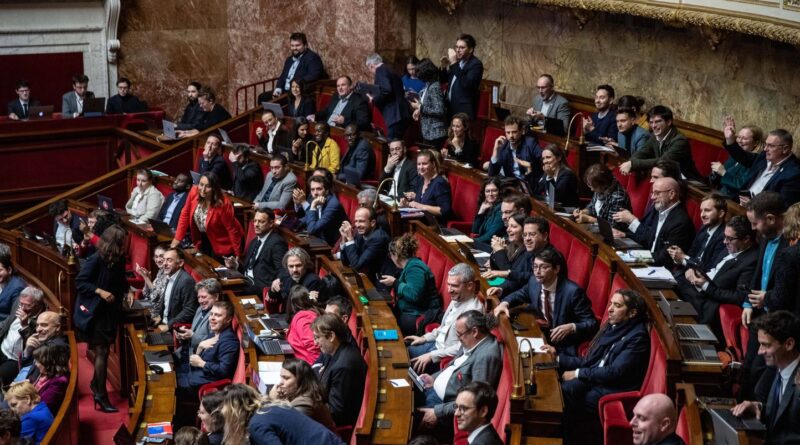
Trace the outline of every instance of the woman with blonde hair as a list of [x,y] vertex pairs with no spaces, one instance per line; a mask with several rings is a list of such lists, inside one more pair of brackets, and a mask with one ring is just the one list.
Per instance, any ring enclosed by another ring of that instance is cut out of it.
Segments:
[[[746,185],[751,178],[750,173],[750,168],[739,163],[732,157],[730,157],[723,163],[717,161],[711,162],[711,168],[712,172],[710,178],[711,184],[720,187],[720,192],[728,198],[738,199],[738,194],[742,187]],[[752,153],[758,153],[762,151],[764,144],[764,132],[759,126],[749,125],[741,128],[736,134],[735,141],[744,151]],[[725,125],[729,124],[728,118],[726,118]],[[732,117],[730,122],[732,125]]]
[[138,169],[136,172],[136,187],[132,190],[131,195],[125,206],[126,211],[130,217],[130,221],[136,224],[142,224],[147,223],[149,219],[156,218],[164,202],[164,196],[154,184],[154,175],[150,169]]
[[24,381],[13,383],[5,393],[5,399],[8,404],[10,409],[20,417],[21,423],[20,437],[24,439],[31,439],[38,445],[44,437],[52,424],[54,419],[52,414],[45,403],[41,403],[41,399],[33,384],[24,379]]

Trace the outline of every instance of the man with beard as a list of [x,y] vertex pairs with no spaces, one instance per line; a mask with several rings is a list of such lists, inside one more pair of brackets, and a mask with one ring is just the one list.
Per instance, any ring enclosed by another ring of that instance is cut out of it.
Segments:
[[534,135],[525,135],[525,122],[521,118],[514,116],[508,116],[504,122],[505,135],[500,136],[496,139],[490,161],[485,166],[488,170],[489,177],[501,175],[510,178],[516,178],[522,180],[528,179],[528,183],[537,183],[542,174],[541,160],[542,156],[542,149],[539,145]]
[[347,216],[337,197],[331,192],[331,185],[327,177],[314,175],[308,181],[311,195],[307,202],[305,193],[298,189],[294,189],[293,196],[297,217],[302,219],[303,225],[310,235],[320,237],[332,247],[339,238],[339,229],[343,221],[347,220]]
[[198,95],[202,85],[194,80],[187,85],[187,94],[188,102],[181,117],[176,126],[176,130],[189,130],[198,128],[202,119],[203,111],[200,107],[198,101]]
[[190,179],[188,175],[184,173],[179,173],[175,178],[172,187],[174,192],[167,196],[157,218],[170,226],[174,230],[177,228],[179,217],[187,199]]
[[309,49],[306,35],[303,33],[295,32],[290,35],[290,46],[291,54],[285,61],[283,69],[276,83],[276,87],[273,92],[273,97],[276,97],[285,92],[291,91],[291,80],[303,80],[307,85],[324,77],[324,71],[323,64],[319,55],[315,52]]
[[245,290],[245,294],[251,294],[262,295],[265,288],[269,287],[278,275],[282,264],[282,258],[288,249],[288,245],[278,232],[273,230],[275,226],[275,218],[272,208],[256,209],[253,219],[255,236],[246,247],[242,261],[234,257],[225,257],[225,264],[228,268],[238,270],[243,273],[248,280],[248,285]]
[[586,141],[597,143],[604,143],[610,140],[617,140],[617,134],[616,117],[612,109],[615,97],[615,92],[612,86],[603,84],[597,87],[594,100],[597,111],[590,115],[590,120],[584,120],[583,128]]
[[287,251],[282,260],[282,268],[279,273],[277,278],[271,284],[267,299],[268,303],[283,303],[288,302],[290,290],[296,285],[300,285],[309,291],[319,291],[322,287],[322,283],[318,275],[313,272],[313,264],[310,257],[306,251],[298,247],[293,247]]
[[344,172],[348,170],[357,173],[359,180],[369,179],[375,169],[375,155],[368,141],[360,136],[357,126],[352,123],[345,128],[344,136],[348,144],[348,150],[341,162],[341,171],[337,177],[340,181],[347,182],[347,176]]

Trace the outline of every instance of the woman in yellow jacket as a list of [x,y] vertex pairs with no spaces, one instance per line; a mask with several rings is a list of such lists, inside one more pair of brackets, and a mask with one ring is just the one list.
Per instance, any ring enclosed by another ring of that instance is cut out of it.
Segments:
[[323,122],[317,122],[315,125],[315,142],[319,145],[314,150],[309,161],[312,169],[320,167],[328,170],[334,175],[338,172],[340,163],[340,148],[336,141],[330,137],[330,128],[328,124]]

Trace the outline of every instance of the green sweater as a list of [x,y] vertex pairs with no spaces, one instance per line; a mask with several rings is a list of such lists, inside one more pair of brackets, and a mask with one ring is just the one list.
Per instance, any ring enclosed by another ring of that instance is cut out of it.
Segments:
[[401,313],[419,315],[430,309],[436,309],[441,307],[441,300],[438,294],[434,275],[428,266],[417,257],[413,257],[409,259],[395,283],[395,293],[398,301],[397,304]]

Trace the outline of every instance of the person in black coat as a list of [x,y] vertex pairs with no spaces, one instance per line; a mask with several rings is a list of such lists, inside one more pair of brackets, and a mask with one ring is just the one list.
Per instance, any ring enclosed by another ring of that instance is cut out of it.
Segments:
[[705,272],[713,267],[728,253],[725,248],[724,239],[725,217],[727,213],[727,200],[722,196],[715,193],[704,198],[700,204],[700,216],[703,224],[698,231],[688,252],[684,253],[682,249],[676,246],[669,247],[668,252],[674,263],[673,267],[682,270],[686,267],[700,265]]
[[197,129],[201,122],[204,112],[200,107],[198,100],[198,95],[201,88],[201,84],[195,81],[188,83],[187,90],[188,102],[180,119],[177,123],[176,128],[178,130],[188,130]]
[[184,138],[196,135],[200,132],[231,118],[230,113],[221,105],[217,103],[215,93],[209,87],[202,87],[198,93],[198,105],[203,112],[195,129],[179,130],[175,133],[180,138]]
[[248,201],[253,201],[263,187],[264,179],[263,173],[259,164],[250,158],[250,150],[249,146],[242,144],[234,146],[229,155],[233,172],[233,183],[232,194],[237,197],[244,199]]
[[445,96],[449,102],[449,111],[451,116],[460,113],[465,113],[472,119],[476,119],[478,115],[479,93],[484,70],[482,63],[474,54],[476,43],[474,37],[468,34],[460,34],[457,39],[455,49],[448,49],[447,62],[445,76],[449,86]]
[[300,285],[309,291],[320,291],[322,287],[321,281],[319,277],[313,270],[313,264],[309,255],[304,249],[297,247],[293,247],[284,254],[282,260],[282,267],[278,274],[278,277],[272,281],[267,298],[267,302],[273,304],[282,304],[286,305],[288,310],[289,293],[292,287]]
[[364,388],[367,366],[355,342],[348,341],[351,335],[348,328],[338,316],[326,313],[317,317],[311,326],[315,340],[322,353],[313,366],[327,392],[328,398],[328,404],[334,423],[338,426],[354,425],[360,411]]
[[58,247],[73,247],[73,245],[80,245],[84,238],[84,234],[81,228],[81,220],[79,216],[70,211],[66,200],[59,200],[50,205],[47,212],[54,218],[53,229],[53,236]]
[[483,278],[489,280],[500,278],[501,283],[499,286],[504,294],[509,294],[523,287],[531,276],[531,267],[535,252],[531,249],[538,247],[538,243],[524,242],[523,236],[526,217],[523,213],[516,213],[509,217],[506,227],[507,238],[501,238],[496,236],[492,238],[491,245],[492,251],[490,255],[489,269],[481,274]]
[[191,184],[191,178],[185,173],[179,173],[175,178],[173,182],[173,192],[167,196],[159,212],[157,219],[169,225],[175,231],[177,227],[180,215],[188,196],[188,191]]
[[130,80],[124,77],[122,77],[117,80],[118,94],[109,98],[106,107],[106,114],[116,114],[131,113],[146,112],[148,109],[147,104],[139,100],[137,96],[130,94],[131,87],[132,85]]
[[443,176],[438,156],[433,150],[421,150],[416,159],[417,176],[412,183],[412,190],[406,193],[400,201],[400,207],[411,207],[425,212],[435,217],[439,224],[444,225],[452,216],[452,192],[449,181]]
[[325,109],[318,111],[314,118],[318,122],[325,122],[332,126],[336,126],[342,128],[354,122],[360,131],[372,131],[371,122],[371,114],[367,99],[359,93],[353,91],[353,84],[350,76],[342,76],[336,80],[337,95],[332,98]]
[[467,164],[475,168],[480,167],[480,144],[472,136],[470,130],[470,117],[465,113],[457,113],[452,118],[445,147],[441,151],[443,158],[450,159],[463,164]]
[[401,78],[383,63],[382,57],[376,53],[367,57],[366,63],[367,67],[374,75],[375,84],[379,90],[379,94],[374,97],[369,94],[367,96],[374,106],[379,109],[387,126],[388,139],[402,138],[411,120],[411,111],[408,102],[405,98],[405,93]]
[[97,252],[85,260],[76,279],[77,294],[73,314],[74,323],[82,340],[87,341],[94,354],[94,376],[90,385],[94,398],[95,408],[107,413],[119,411],[109,402],[106,386],[109,348],[115,341],[119,325],[122,302],[128,290],[128,284],[125,273],[125,245],[128,233],[120,226],[114,225],[107,228],[103,233],[97,247]]
[[386,270],[386,261],[388,257],[390,237],[384,230],[377,226],[376,214],[374,209],[370,207],[361,207],[356,210],[353,225],[348,221],[344,222],[340,229],[341,238],[340,242],[341,250],[341,260],[343,264],[357,271],[366,273],[371,279]]
[[287,109],[287,115],[294,117],[303,117],[303,118],[316,113],[316,103],[314,97],[306,94],[306,83],[301,79],[293,79],[291,82],[291,87]]
[[18,96],[18,99],[13,100],[8,103],[7,111],[9,118],[13,120],[28,119],[30,107],[36,106],[40,105],[39,101],[30,99],[31,88],[27,80],[19,80],[16,84],[15,90]]
[[371,178],[375,170],[375,155],[369,141],[359,135],[358,129],[355,124],[350,124],[345,129],[344,136],[348,143],[348,151],[341,160],[339,173],[337,179],[343,182],[347,182],[347,175],[343,173],[346,169],[357,173],[360,180]]
[[[273,97],[277,97],[281,94],[290,90],[292,80],[301,80],[309,84],[325,77],[325,73],[322,61],[319,55],[308,48],[308,42],[305,33],[295,32],[290,35],[290,43],[291,55],[286,58],[281,74],[275,84],[276,87],[273,92]],[[259,99],[259,103],[263,100]]]
[[501,176],[526,180],[528,184],[536,184],[542,175],[542,150],[535,136],[531,134],[525,134],[526,121],[516,116],[511,115],[504,120],[504,128],[505,134],[496,138],[490,160],[483,165],[488,171],[489,176]]
[[248,285],[245,290],[245,294],[263,295],[264,289],[269,287],[278,276],[282,266],[283,258],[288,249],[288,244],[275,229],[275,217],[272,209],[257,209],[253,217],[253,222],[255,237],[246,247],[243,258],[239,260],[234,257],[225,258],[226,267],[242,272],[248,280]]
[[414,160],[407,157],[405,142],[402,140],[394,140],[389,142],[389,157],[385,166],[381,177],[381,181],[388,178],[393,178],[395,181],[389,189],[388,193],[390,196],[400,198],[406,193],[413,190],[413,182],[417,175],[417,166]]
[[212,172],[217,176],[221,188],[225,190],[231,190],[233,184],[230,169],[221,153],[221,148],[222,140],[220,135],[216,133],[208,134],[206,142],[203,149],[201,158],[199,160],[198,171],[201,175],[207,172]]
[[175,248],[169,248],[164,253],[164,259],[163,268],[168,277],[168,283],[164,292],[162,313],[152,314],[158,328],[163,333],[174,329],[176,324],[192,323],[198,304],[194,278],[184,269],[184,252]]
[[534,183],[529,185],[534,192],[534,196],[548,201],[551,185],[555,194],[553,202],[565,207],[575,208],[579,206],[578,187],[578,179],[574,172],[566,163],[566,159],[563,151],[556,144],[550,144],[542,150],[541,158],[543,175]]

